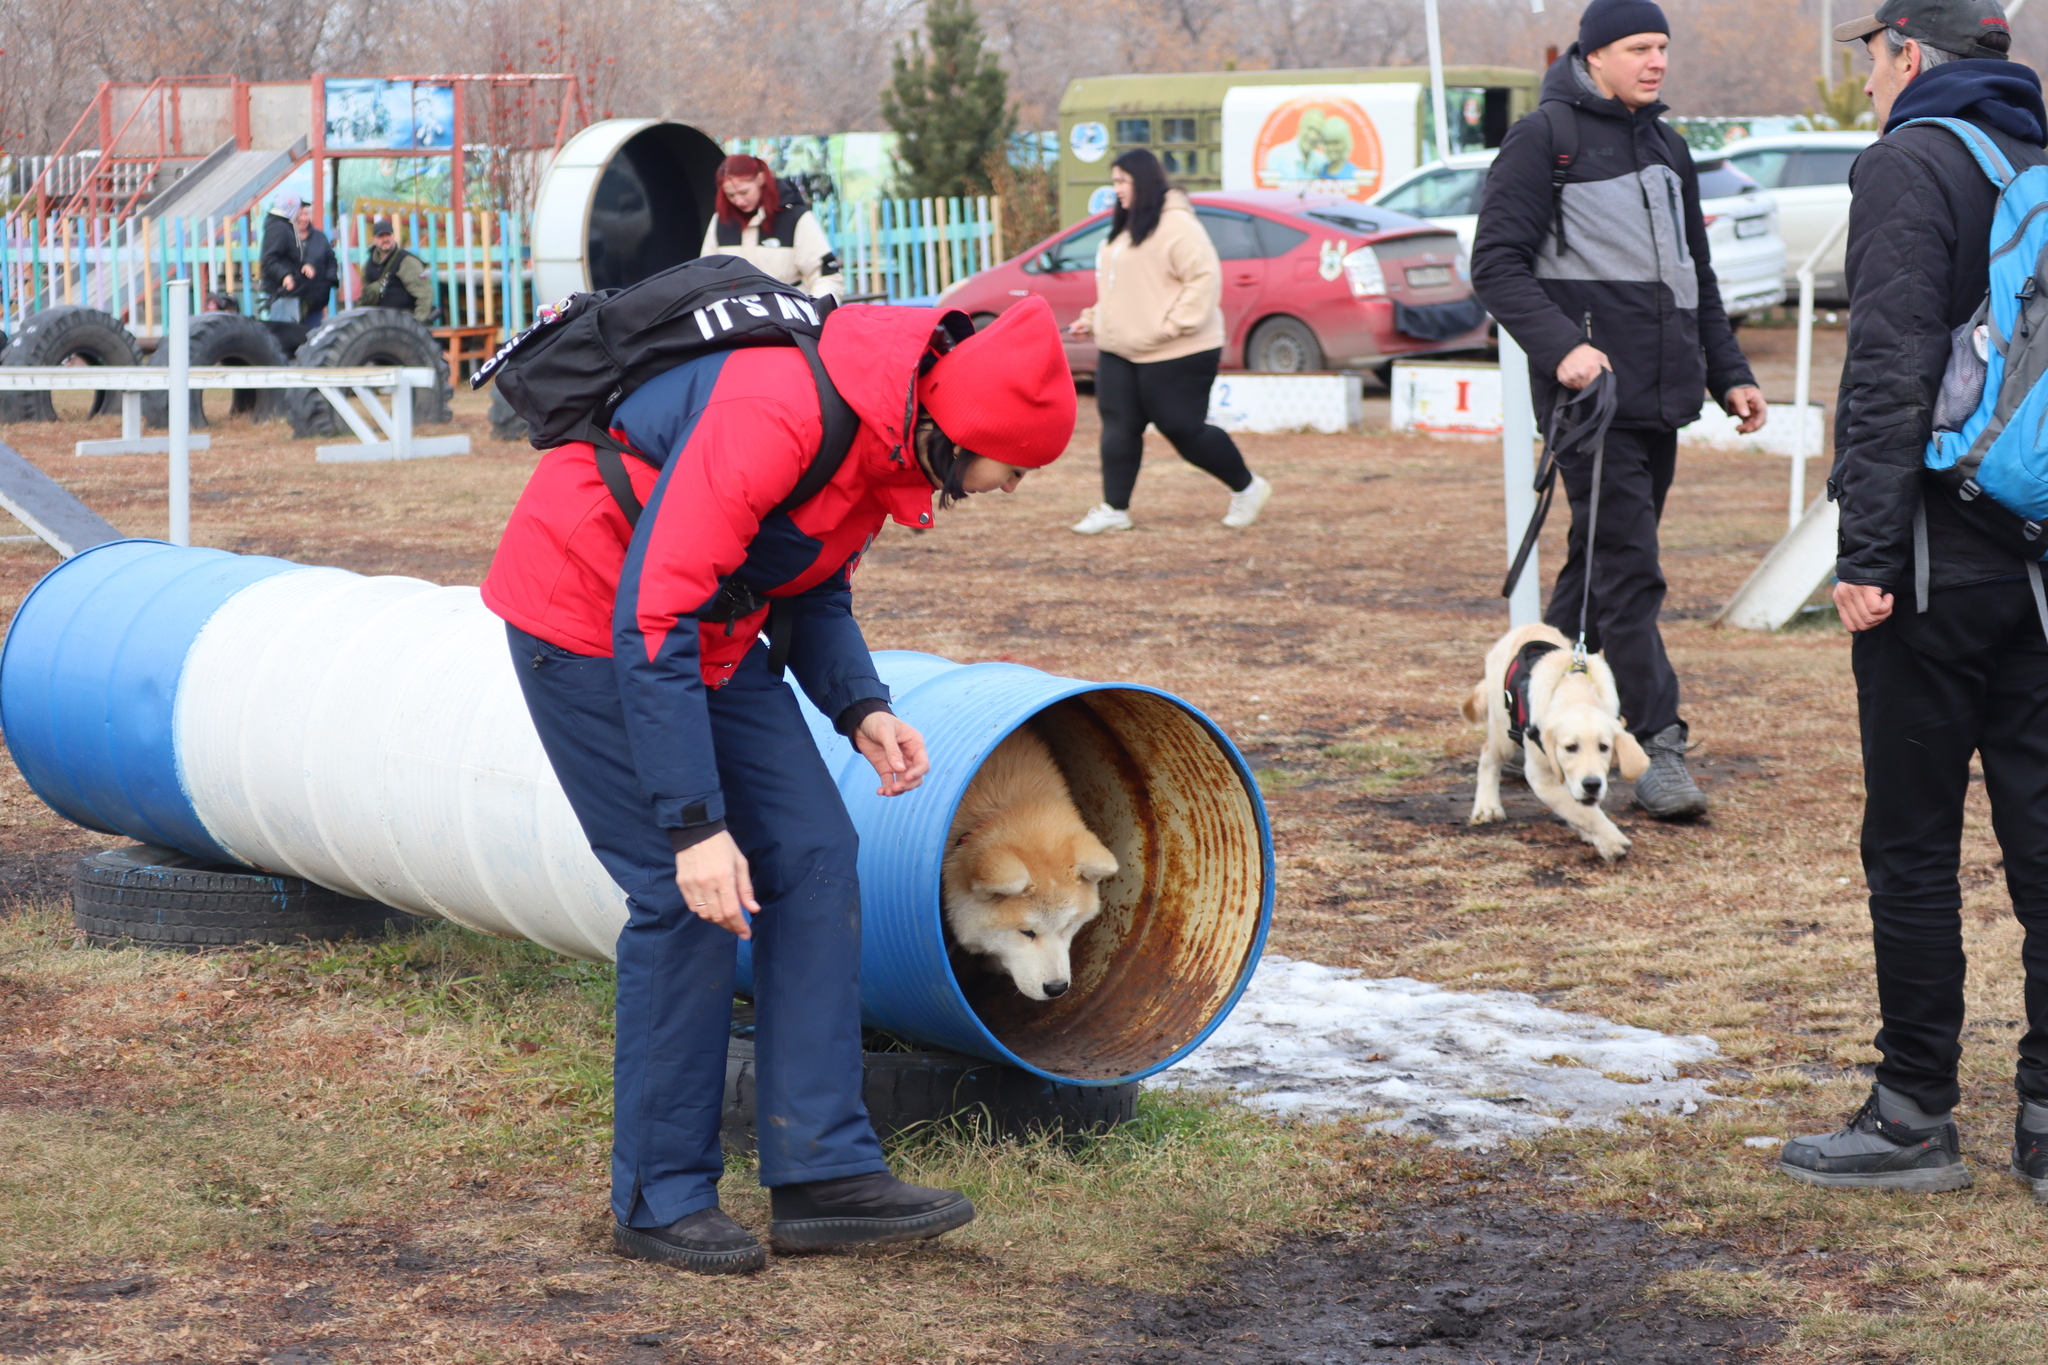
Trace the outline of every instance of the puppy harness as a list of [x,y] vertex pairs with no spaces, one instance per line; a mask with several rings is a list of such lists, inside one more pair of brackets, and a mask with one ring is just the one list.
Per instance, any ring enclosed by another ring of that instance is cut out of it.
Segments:
[[1526,644],[1510,661],[1503,678],[1503,695],[1511,740],[1519,746],[1527,743],[1542,747],[1540,730],[1531,713],[1529,698],[1529,685],[1537,662],[1560,647],[1548,641],[1538,640]]

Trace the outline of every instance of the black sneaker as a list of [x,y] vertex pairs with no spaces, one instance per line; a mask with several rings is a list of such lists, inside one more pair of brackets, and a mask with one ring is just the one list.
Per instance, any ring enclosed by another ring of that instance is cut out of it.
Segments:
[[757,1271],[766,1265],[766,1251],[758,1240],[716,1206],[689,1215],[664,1228],[638,1229],[619,1224],[614,1227],[614,1249],[626,1257],[669,1264],[701,1274],[733,1274]]
[[972,1221],[977,1215],[972,1203],[958,1192],[908,1185],[885,1171],[831,1180],[771,1188],[771,1244],[779,1251],[823,1250],[851,1246],[909,1241],[934,1237]]
[[1844,1128],[1833,1134],[1791,1140],[1782,1148],[1778,1171],[1804,1183],[1833,1188],[1873,1188],[1934,1192],[1968,1188],[1973,1181],[1959,1153],[1958,1130],[1953,1122],[1926,1129],[1912,1129],[1881,1115],[1876,1088]]
[[[2022,1126],[2021,1119],[2016,1119],[2014,1145],[2010,1170],[2013,1175],[2030,1185],[2035,1203],[2048,1204],[2048,1134],[2031,1131]],[[2022,1100],[2022,1116],[2027,1102]]]
[[1688,732],[1681,721],[1667,727],[1642,744],[1649,761],[1649,769],[1634,783],[1634,803],[1654,818],[1667,821],[1694,820],[1707,813],[1710,803],[1690,774],[1684,758],[1688,747]]

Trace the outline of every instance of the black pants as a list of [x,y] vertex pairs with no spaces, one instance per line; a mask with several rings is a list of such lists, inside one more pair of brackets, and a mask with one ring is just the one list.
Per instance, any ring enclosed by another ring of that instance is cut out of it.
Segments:
[[[1603,651],[1616,679],[1622,713],[1632,734],[1644,740],[1679,722],[1679,684],[1665,651],[1657,622],[1667,586],[1659,564],[1658,525],[1675,469],[1677,433],[1667,429],[1614,428],[1606,437],[1587,635],[1588,650]],[[1586,569],[1585,528],[1590,508],[1592,461],[1588,454],[1560,467],[1572,515],[1565,560],[1543,619],[1570,638],[1577,639]]]
[[1105,503],[1119,510],[1127,511],[1142,459],[1144,428],[1149,421],[1166,437],[1183,459],[1219,479],[1235,494],[1249,487],[1253,479],[1230,435],[1207,421],[1208,402],[1222,352],[1218,349],[1168,360],[1141,364],[1104,352],[1099,355],[1095,383],[1101,425],[1101,460]]
[[2026,931],[2022,952],[2028,1027],[2019,1044],[2018,1083],[2023,1094],[2048,1102],[2048,649],[2026,581],[1976,584],[1933,593],[1927,614],[1914,614],[1909,594],[1895,597],[1893,618],[1853,637],[1852,658],[1858,698],[1867,796],[1860,848],[1868,885],[1882,1026],[1874,1041],[1883,1056],[1875,1077],[1928,1112],[1946,1112],[1956,1101],[1966,969],[1960,918],[1959,849],[1971,755],[1979,753],[2013,910]]

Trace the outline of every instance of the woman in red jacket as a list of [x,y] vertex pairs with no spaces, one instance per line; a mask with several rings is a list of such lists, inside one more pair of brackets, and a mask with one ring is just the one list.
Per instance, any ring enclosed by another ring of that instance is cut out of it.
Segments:
[[1033,298],[977,335],[962,314],[894,307],[843,307],[828,315],[818,348],[828,376],[860,421],[847,457],[815,498],[777,514],[822,440],[817,387],[802,355],[792,347],[748,347],[700,357],[647,382],[617,409],[613,436],[660,463],[624,461],[645,511],[630,527],[584,443],[549,451],[520,498],[483,588],[484,601],[504,619],[531,716],[594,852],[628,895],[629,920],[619,939],[612,1206],[620,1252],[708,1273],[754,1270],[766,1262],[760,1243],[718,1209],[719,1132],[738,938],[753,939],[760,1178],[771,1190],[773,1242],[784,1249],[817,1248],[935,1236],[974,1218],[961,1194],[906,1185],[890,1176],[862,1101],[857,840],[832,778],[760,636],[774,600],[784,602],[788,667],[811,700],[876,768],[883,796],[913,791],[928,768],[921,736],[894,715],[851,609],[850,576],[885,521],[929,529],[934,503],[1004,488],[1061,454],[1074,428],[1075,394],[1050,308]]

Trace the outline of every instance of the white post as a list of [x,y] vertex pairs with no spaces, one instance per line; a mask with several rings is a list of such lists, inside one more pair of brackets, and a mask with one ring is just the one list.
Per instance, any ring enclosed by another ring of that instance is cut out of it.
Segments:
[[[1498,333],[1503,419],[1503,466],[1507,562],[1511,565],[1538,502],[1534,489],[1535,415],[1526,355],[1504,327]],[[1541,619],[1539,551],[1533,546],[1521,577],[1509,599],[1510,625],[1516,627],[1536,623]]]
[[1796,276],[1799,286],[1799,308],[1795,371],[1794,412],[1795,429],[1788,501],[1788,527],[1796,527],[1805,511],[1805,478],[1808,449],[1808,429],[1812,371],[1812,334],[1814,323],[1815,266],[1846,232],[1849,222],[1846,213],[1798,269]]
[[401,371],[398,383],[394,386],[391,396],[393,425],[392,440],[394,459],[405,460],[413,457],[413,388],[410,375]]
[[1834,46],[1832,37],[1833,21],[1833,0],[1818,0],[1819,18],[1819,58],[1821,79],[1831,84],[1833,79],[1832,71]]
[[168,432],[169,464],[169,516],[168,539],[175,545],[190,546],[190,360],[189,345],[190,281],[181,279],[170,282],[166,342],[169,347]]
[[1427,46],[1430,70],[1431,96],[1435,127],[1437,156],[1439,160],[1447,160],[1450,153],[1438,4],[1436,0],[1424,0]]
[[142,393],[138,390],[127,390],[121,394],[122,420],[122,440],[127,441],[139,440],[142,435]]

